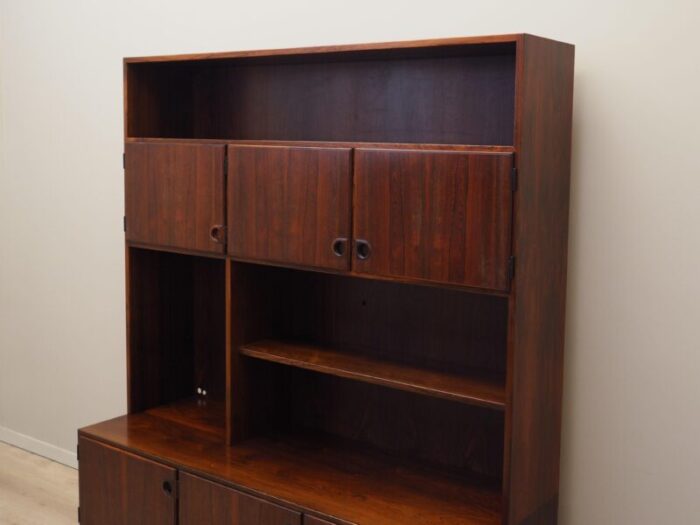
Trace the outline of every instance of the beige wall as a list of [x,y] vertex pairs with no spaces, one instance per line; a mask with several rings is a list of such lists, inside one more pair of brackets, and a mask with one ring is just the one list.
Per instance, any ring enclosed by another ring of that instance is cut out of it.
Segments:
[[125,384],[121,137],[121,57],[135,55],[327,44],[527,31],[577,44],[577,56],[561,520],[564,525],[642,525],[698,523],[700,512],[700,201],[700,46],[694,32],[700,20],[698,1],[446,1],[406,2],[308,0],[295,2],[133,1],[0,0],[0,437],[69,463],[74,461],[75,430],[79,426],[125,412]]

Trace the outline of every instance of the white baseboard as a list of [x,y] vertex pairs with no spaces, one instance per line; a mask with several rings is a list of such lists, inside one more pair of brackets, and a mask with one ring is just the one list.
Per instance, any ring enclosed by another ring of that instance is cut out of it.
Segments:
[[17,432],[6,427],[0,426],[0,441],[65,465],[73,468],[77,468],[77,458],[76,453],[63,449],[51,444]]

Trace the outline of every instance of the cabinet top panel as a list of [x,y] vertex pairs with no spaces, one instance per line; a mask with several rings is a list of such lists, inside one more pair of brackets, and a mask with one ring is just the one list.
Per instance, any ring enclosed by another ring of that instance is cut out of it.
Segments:
[[280,57],[304,57],[308,59],[313,56],[323,59],[331,58],[335,56],[341,57],[369,55],[381,57],[383,52],[389,56],[420,56],[425,53],[432,54],[438,49],[449,53],[450,49],[462,54],[470,47],[473,53],[482,54],[499,53],[513,48],[515,44],[522,40],[525,34],[507,34],[501,35],[463,37],[357,44],[258,50],[248,50],[229,52],[201,53],[138,57],[129,57],[124,59],[124,63],[199,61],[236,59],[260,59]]

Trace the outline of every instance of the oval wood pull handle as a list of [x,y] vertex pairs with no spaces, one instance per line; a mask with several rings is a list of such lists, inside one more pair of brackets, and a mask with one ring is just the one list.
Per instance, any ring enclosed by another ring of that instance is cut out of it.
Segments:
[[338,257],[344,256],[346,252],[347,241],[348,239],[344,237],[340,237],[333,240],[331,246],[334,255]]
[[213,241],[221,244],[225,244],[226,232],[226,226],[222,225],[212,225],[210,232],[210,237]]
[[355,242],[355,249],[356,257],[361,260],[365,260],[369,258],[371,254],[371,246],[369,242],[365,240],[361,239],[357,239]]

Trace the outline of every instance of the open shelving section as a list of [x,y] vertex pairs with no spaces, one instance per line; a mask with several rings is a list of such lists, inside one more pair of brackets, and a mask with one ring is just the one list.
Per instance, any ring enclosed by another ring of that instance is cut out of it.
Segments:
[[573,63],[573,46],[529,35],[503,36],[280,50],[125,59],[125,206],[128,414],[79,430],[81,524],[240,525],[555,525],[557,517]]
[[510,39],[477,47],[470,44],[375,50],[371,49],[337,53],[330,52],[291,56],[234,54],[162,62],[134,59],[126,61],[126,137],[182,138],[269,141],[337,141],[384,143],[513,145],[514,135],[516,41]]

